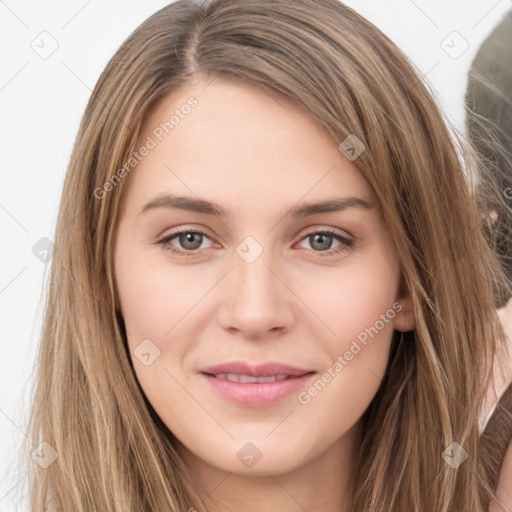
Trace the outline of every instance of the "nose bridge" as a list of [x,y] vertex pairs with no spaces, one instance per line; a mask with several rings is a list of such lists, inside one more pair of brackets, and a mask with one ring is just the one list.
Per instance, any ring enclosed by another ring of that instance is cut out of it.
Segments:
[[260,301],[270,306],[274,302],[280,302],[284,298],[282,292],[278,287],[282,285],[270,269],[277,266],[272,255],[272,250],[269,248],[264,249],[255,239],[243,241],[236,249],[237,254],[234,257],[234,272],[233,278],[236,282],[234,286],[239,301],[252,302],[256,304]]
[[223,322],[226,328],[236,328],[254,336],[260,335],[269,330],[284,326],[293,320],[290,299],[291,293],[283,283],[277,276],[279,266],[273,257],[272,249],[266,249],[253,238],[248,236],[236,249],[233,259],[233,270],[228,278],[228,294],[225,298]]

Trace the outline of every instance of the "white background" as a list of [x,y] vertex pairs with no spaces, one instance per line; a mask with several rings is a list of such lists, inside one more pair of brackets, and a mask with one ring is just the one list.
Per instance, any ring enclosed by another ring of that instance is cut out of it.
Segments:
[[[0,0],[0,173],[0,225],[1,229],[0,284],[0,325],[1,341],[0,376],[0,512],[14,511],[9,502],[15,488],[25,482],[12,472],[16,449],[24,436],[29,385],[33,363],[39,341],[45,279],[50,265],[41,262],[32,252],[32,247],[43,237],[53,238],[58,203],[65,171],[81,116],[93,87],[108,60],[128,35],[146,18],[169,2],[165,0],[68,0],[37,2],[33,0]],[[463,99],[469,67],[480,45],[511,6],[510,0],[413,0],[361,0],[346,2],[381,29],[404,50],[436,89],[440,106],[458,126],[462,128],[464,118]],[[33,49],[39,47],[51,48],[51,44],[58,47],[52,55],[43,60]],[[451,56],[442,48],[443,43],[453,46]],[[452,58],[468,44],[468,48],[459,58]]]

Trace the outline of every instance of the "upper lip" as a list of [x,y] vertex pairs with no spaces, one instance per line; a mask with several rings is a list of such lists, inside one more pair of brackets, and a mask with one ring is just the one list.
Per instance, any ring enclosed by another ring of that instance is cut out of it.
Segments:
[[231,374],[252,376],[259,377],[275,376],[279,375],[298,376],[313,372],[313,370],[304,369],[276,362],[272,362],[256,365],[240,361],[221,364],[201,369],[201,373],[212,374],[210,375],[225,374]]

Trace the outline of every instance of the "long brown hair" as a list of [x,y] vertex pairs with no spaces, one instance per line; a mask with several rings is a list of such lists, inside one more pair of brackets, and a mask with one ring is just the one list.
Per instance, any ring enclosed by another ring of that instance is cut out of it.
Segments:
[[[489,494],[479,440],[478,420],[491,372],[491,364],[505,337],[495,310],[495,299],[505,279],[483,235],[473,191],[478,163],[475,155],[462,162],[457,145],[420,75],[404,54],[376,27],[336,0],[215,0],[203,3],[180,0],[160,10],[134,31],[115,54],[98,80],[82,119],[65,180],[58,219],[31,421],[30,451],[44,441],[59,455],[47,468],[31,464],[31,511],[120,512],[132,511],[207,511],[202,499],[209,491],[200,488],[175,450],[176,439],[151,408],[136,379],[126,347],[126,332],[118,308],[113,268],[113,245],[124,185],[122,178],[102,197],[96,192],[113,180],[133,153],[140,129],[149,112],[165,95],[200,78],[236,81],[282,95],[304,108],[325,127],[337,145],[354,134],[366,147],[355,163],[374,191],[401,263],[403,285],[414,299],[416,330],[394,337],[387,373],[375,398],[363,417],[363,434],[355,467],[354,512],[406,511],[482,511]],[[455,441],[468,453],[468,459],[455,470],[445,462],[441,453]]]

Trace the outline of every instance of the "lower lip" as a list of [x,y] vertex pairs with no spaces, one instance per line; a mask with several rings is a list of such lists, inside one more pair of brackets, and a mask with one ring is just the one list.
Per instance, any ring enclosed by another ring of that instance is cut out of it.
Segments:
[[213,390],[226,399],[236,404],[251,407],[263,407],[277,404],[285,398],[300,391],[315,373],[309,373],[298,377],[292,377],[279,381],[264,383],[241,383],[217,378],[208,374],[202,374],[212,386]]

